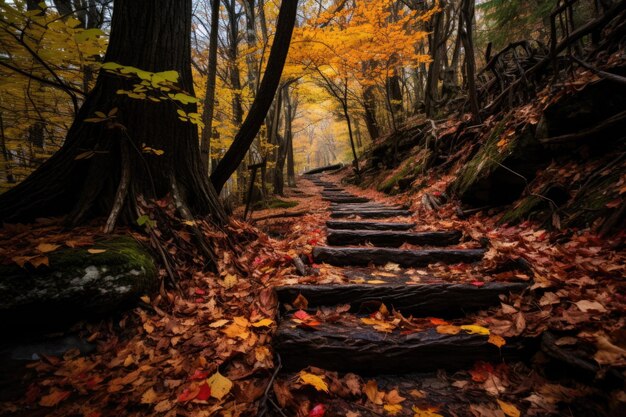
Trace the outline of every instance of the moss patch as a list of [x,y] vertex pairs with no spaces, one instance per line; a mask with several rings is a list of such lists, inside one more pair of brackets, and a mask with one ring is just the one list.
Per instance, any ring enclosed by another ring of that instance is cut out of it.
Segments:
[[[18,314],[22,318],[35,317],[39,320],[48,320],[79,319],[92,314],[102,314],[115,309],[123,304],[136,300],[139,296],[155,291],[158,287],[158,273],[152,257],[138,242],[127,236],[117,236],[98,241],[92,248],[63,248],[48,254],[49,266],[41,266],[37,269],[27,264],[24,268],[14,265],[0,265],[0,316],[8,316]],[[89,253],[87,249],[102,249],[101,253]]]
[[273,209],[284,208],[284,209],[296,207],[299,203],[296,201],[284,200],[277,198],[272,198],[265,201],[260,201],[256,202],[253,206],[255,210],[269,209]]

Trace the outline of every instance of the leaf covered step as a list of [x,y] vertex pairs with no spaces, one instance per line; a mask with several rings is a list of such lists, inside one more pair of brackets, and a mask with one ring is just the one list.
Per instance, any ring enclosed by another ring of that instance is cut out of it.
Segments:
[[323,200],[330,201],[328,202],[343,203],[364,203],[370,201],[370,199],[369,198],[361,197],[323,197]]
[[411,332],[394,329],[390,322],[366,318],[356,323],[346,323],[342,320],[334,323],[320,323],[312,320],[309,326],[299,320],[285,319],[279,326],[273,340],[275,351],[281,356],[283,365],[286,370],[297,370],[310,366],[344,372],[356,372],[364,374],[381,374],[419,372],[429,371],[437,369],[458,369],[472,364],[478,360],[498,361],[503,355],[507,357],[516,356],[520,353],[521,346],[517,344],[508,344],[500,348],[489,341],[489,331],[479,326],[448,326],[459,330],[456,334],[440,333],[434,328],[430,328]]
[[326,222],[326,226],[330,229],[341,230],[409,230],[416,226],[416,223],[378,222],[356,221],[346,221],[330,220]]
[[327,236],[327,243],[330,245],[339,246],[364,244],[369,242],[375,246],[386,247],[398,247],[405,243],[416,245],[445,246],[459,243],[462,234],[458,231],[409,232],[403,231],[382,231],[360,230],[329,230]]
[[356,209],[352,210],[340,210],[331,212],[331,218],[343,218],[347,217],[358,216],[364,218],[382,218],[399,217],[397,216],[406,217],[411,216],[411,212],[407,210],[389,209],[368,210],[366,209]]
[[313,247],[313,258],[315,263],[326,263],[338,266],[366,266],[370,264],[379,265],[384,265],[388,263],[396,263],[403,267],[423,266],[434,263],[440,262],[449,263],[476,262],[481,260],[485,252],[485,249],[440,249],[418,250],[409,250],[386,248],[370,248],[350,247],[346,248],[324,247]]
[[277,287],[276,290],[279,301],[284,304],[292,304],[301,295],[307,300],[309,309],[324,306],[349,304],[352,311],[361,311],[365,308],[377,308],[381,304],[391,307],[405,314],[442,316],[450,317],[469,310],[483,309],[498,303],[500,294],[519,293],[528,286],[524,283],[505,283],[489,282],[479,287],[471,284],[451,284],[447,283],[427,284],[408,284],[395,280],[388,283],[374,276],[371,283],[336,285],[294,285]]

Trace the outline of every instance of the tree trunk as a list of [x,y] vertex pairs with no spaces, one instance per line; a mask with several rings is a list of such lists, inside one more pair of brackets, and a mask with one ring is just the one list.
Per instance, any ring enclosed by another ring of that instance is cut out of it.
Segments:
[[275,93],[278,87],[287,55],[295,22],[298,2],[297,0],[283,0],[281,4],[276,29],[276,34],[273,42],[265,72],[257,94],[243,123],[232,144],[211,176],[211,180],[217,191],[221,191],[225,183],[244,158],[246,153],[257,134],[273,101]]
[[464,27],[459,34],[465,50],[465,67],[467,80],[468,94],[471,110],[475,119],[480,120],[479,106],[475,81],[475,60],[473,42],[474,6],[474,0],[463,0],[461,7],[461,14],[460,18],[463,20],[463,25]]
[[[429,41],[430,53],[432,57],[432,61],[429,65],[425,91],[425,112],[428,117],[432,117],[435,113],[437,102],[439,98],[438,83],[440,78],[442,55],[444,52],[442,47],[444,34],[444,14],[443,10],[432,17],[432,35],[429,35]],[[440,4],[443,9],[445,6],[445,1],[441,0]]]
[[364,120],[371,140],[374,141],[379,137],[379,132],[378,125],[376,119],[376,100],[374,92],[374,87],[368,86],[363,90],[364,108]]
[[212,0],[211,24],[210,28],[209,51],[206,84],[206,92],[204,101],[203,120],[204,127],[201,136],[201,157],[203,168],[209,173],[211,140],[213,133],[212,123],[214,114],[217,64],[217,48],[219,24],[219,0]]
[[[131,224],[137,220],[136,198],[141,195],[147,198],[162,198],[172,191],[175,184],[191,213],[195,215],[213,215],[213,221],[222,222],[227,218],[213,188],[203,173],[198,146],[197,126],[180,120],[176,111],[178,106],[168,101],[154,103],[149,100],[137,100],[115,93],[121,89],[131,89],[136,80],[123,78],[101,70],[93,91],[88,95],[73,124],[61,149],[21,184],[0,196],[0,222],[27,222],[43,216],[67,215],[66,222],[72,226],[88,217],[107,215],[117,206],[123,220]],[[172,70],[179,71],[179,88],[193,95],[190,46],[191,12],[191,0],[116,0],[111,25],[111,34],[105,62],[113,62],[153,72]],[[116,108],[117,112],[113,121],[96,123],[86,122],[97,111],[107,113]],[[122,172],[128,172],[127,193],[117,193],[118,187],[122,189]],[[144,146],[163,151],[162,155],[141,152]],[[196,111],[196,105],[184,105],[183,109],[188,113]],[[122,158],[124,148],[128,149],[126,158]],[[141,30],[137,30],[137,22],[142,22]]]

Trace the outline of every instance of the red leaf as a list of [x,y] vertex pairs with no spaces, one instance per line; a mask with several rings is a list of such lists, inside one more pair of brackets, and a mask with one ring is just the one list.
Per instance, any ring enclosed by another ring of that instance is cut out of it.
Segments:
[[194,373],[191,375],[190,379],[193,380],[200,380],[208,378],[209,372],[196,369]]
[[439,326],[440,325],[446,325],[450,324],[446,321],[442,319],[438,318],[429,318],[429,320],[431,323],[431,324]]
[[303,321],[309,319],[311,316],[309,314],[302,310],[298,310],[295,314],[294,312],[294,317]]
[[205,295],[206,293],[203,289],[197,288],[195,290],[195,294],[198,295]]
[[211,388],[206,382],[200,385],[200,390],[197,395],[196,398],[197,400],[206,401],[211,395]]
[[469,284],[479,287],[483,287],[481,286],[485,285],[485,283],[480,281],[473,281]]
[[322,417],[325,415],[326,409],[323,404],[316,404],[311,410],[308,415],[308,417]]
[[490,363],[482,362],[476,362],[473,369],[469,371],[470,375],[472,376],[472,380],[476,382],[484,382],[488,379],[490,374],[494,373],[494,368]]
[[187,402],[195,398],[198,392],[197,390],[191,390],[190,388],[186,388],[178,397],[178,402]]
[[203,303],[205,300],[202,298],[196,298],[195,301],[197,303]]

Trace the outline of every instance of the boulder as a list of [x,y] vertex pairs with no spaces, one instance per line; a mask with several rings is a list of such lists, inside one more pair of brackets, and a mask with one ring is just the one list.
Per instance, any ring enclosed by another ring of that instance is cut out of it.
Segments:
[[141,296],[157,290],[159,281],[157,270],[152,257],[140,243],[128,236],[118,236],[99,241],[93,247],[103,251],[98,253],[91,253],[85,248],[64,248],[48,253],[49,265],[36,268],[28,264],[21,268],[18,264],[0,265],[0,326],[20,328],[26,326],[47,327],[51,326],[56,327],[86,318],[107,314],[135,301]]

